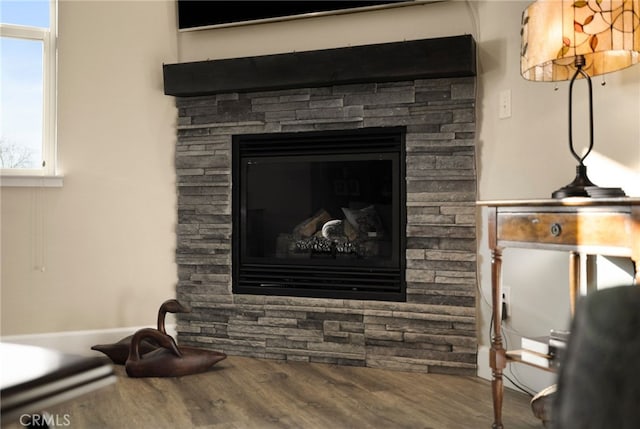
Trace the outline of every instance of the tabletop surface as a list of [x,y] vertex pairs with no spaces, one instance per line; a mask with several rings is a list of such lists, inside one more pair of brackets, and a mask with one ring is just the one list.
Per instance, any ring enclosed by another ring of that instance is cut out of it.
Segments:
[[573,198],[553,199],[533,199],[511,200],[498,200],[478,201],[475,203],[479,206],[494,206],[498,207],[521,206],[547,206],[570,207],[597,206],[614,206],[618,205],[631,206],[640,205],[640,197],[603,198],[571,197]]

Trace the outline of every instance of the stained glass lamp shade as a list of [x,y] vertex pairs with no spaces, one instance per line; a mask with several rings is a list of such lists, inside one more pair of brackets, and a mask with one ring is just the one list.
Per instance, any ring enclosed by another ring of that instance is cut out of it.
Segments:
[[[602,188],[595,185],[588,179],[584,162],[593,147],[593,117],[591,77],[620,70],[640,62],[640,0],[537,0],[525,9],[522,18],[521,74],[527,80],[548,82],[570,80],[569,93],[569,145],[572,155],[578,162],[575,179],[572,183],[554,192],[551,196],[558,198],[575,196],[590,197],[613,197],[626,195],[620,188]],[[589,100],[589,145],[584,154],[579,155],[574,148],[572,132],[572,102],[574,81],[582,78],[587,81]]]

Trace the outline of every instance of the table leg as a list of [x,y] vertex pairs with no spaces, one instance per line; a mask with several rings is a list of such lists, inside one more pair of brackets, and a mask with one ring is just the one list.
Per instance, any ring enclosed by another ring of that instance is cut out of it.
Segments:
[[637,286],[640,286],[640,205],[634,205],[632,208],[632,212],[631,233],[634,238],[632,241],[631,250],[631,258],[633,265],[634,273],[634,281]]
[[586,291],[585,290],[585,294],[589,294],[597,290],[597,255],[592,255],[588,254],[584,256],[585,270],[585,277],[586,277],[584,282]]
[[580,257],[579,253],[571,251],[569,255],[569,277],[570,307],[571,315],[573,315],[575,310],[577,300],[580,295]]
[[491,339],[490,364],[492,371],[492,394],[494,414],[494,422],[492,426],[493,429],[502,429],[502,408],[504,388],[503,383],[503,370],[506,365],[506,353],[503,346],[501,331],[502,308],[501,303],[501,276],[502,254],[501,249],[495,247],[492,251],[492,293],[493,335]]

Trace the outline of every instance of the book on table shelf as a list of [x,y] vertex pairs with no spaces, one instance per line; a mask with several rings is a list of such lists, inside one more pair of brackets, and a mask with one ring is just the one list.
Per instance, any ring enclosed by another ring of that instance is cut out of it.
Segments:
[[520,357],[522,361],[528,363],[536,365],[545,368],[558,368],[559,364],[559,360],[557,356],[537,353],[529,350],[524,349],[520,351]]
[[570,330],[565,330],[551,329],[549,334],[550,338],[556,340],[561,341],[566,343],[568,340],[570,334]]
[[564,340],[556,339],[550,336],[549,340],[549,344],[550,350],[554,352],[554,353],[558,353],[566,349],[568,343]]
[[561,330],[551,329],[549,337],[549,345],[558,349],[564,350],[566,348],[570,333],[570,331],[566,330]]
[[521,346],[524,350],[537,353],[543,355],[548,355],[553,356],[562,350],[566,348],[566,341],[547,335],[549,336],[529,337],[522,337],[521,342]]

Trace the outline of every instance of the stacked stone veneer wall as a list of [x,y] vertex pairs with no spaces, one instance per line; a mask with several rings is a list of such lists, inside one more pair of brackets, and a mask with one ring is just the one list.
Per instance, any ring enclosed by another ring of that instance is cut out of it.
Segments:
[[[177,98],[179,115],[176,160],[179,217],[177,229],[178,299],[191,307],[192,312],[178,317],[179,343],[223,351],[228,354],[265,358],[332,363],[431,372],[474,374],[476,366],[476,269],[475,196],[476,182],[475,159],[475,77],[375,83]],[[407,203],[406,257],[407,303],[391,302],[246,295],[233,295],[231,288],[231,239],[233,219],[231,213],[231,141],[234,134],[344,129],[406,125]]]

